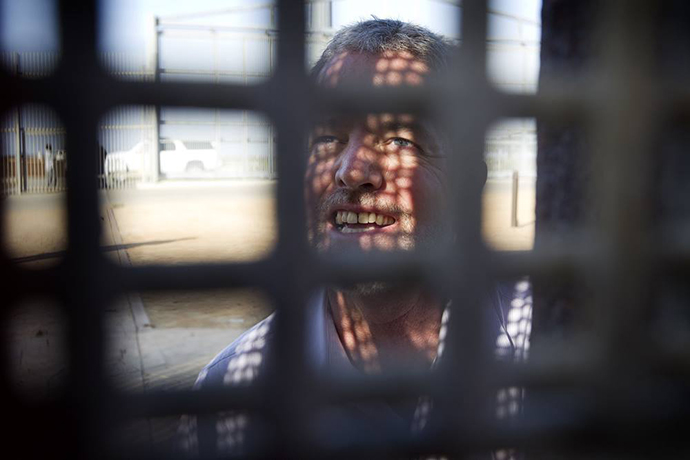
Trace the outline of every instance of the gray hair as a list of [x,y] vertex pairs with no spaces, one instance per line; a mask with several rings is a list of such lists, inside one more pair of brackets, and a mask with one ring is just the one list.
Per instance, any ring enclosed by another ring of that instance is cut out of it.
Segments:
[[428,65],[431,70],[439,71],[447,66],[452,45],[442,36],[434,33],[423,27],[397,20],[375,18],[371,20],[362,21],[343,28],[335,34],[311,71],[312,77],[316,77],[331,59],[344,52],[355,52],[377,54],[388,52],[409,52],[416,58]]

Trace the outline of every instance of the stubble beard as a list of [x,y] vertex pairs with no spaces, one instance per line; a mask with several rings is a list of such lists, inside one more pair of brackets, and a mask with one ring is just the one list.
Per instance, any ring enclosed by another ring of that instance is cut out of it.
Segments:
[[[443,221],[441,212],[435,213],[439,217],[432,222],[418,226],[413,215],[402,210],[397,205],[386,208],[379,208],[381,212],[397,216],[400,232],[396,235],[379,235],[379,240],[374,239],[373,249],[381,251],[408,251],[416,248],[421,252],[434,251],[449,241],[450,230],[447,222]],[[341,253],[338,249],[332,247],[328,235],[329,210],[340,204],[357,204],[365,206],[373,202],[373,196],[368,194],[343,193],[332,195],[321,202],[315,212],[308,233],[310,243],[321,256],[336,256]],[[407,287],[399,282],[372,281],[346,285],[335,284],[334,287],[349,294],[365,297],[378,296],[389,293],[393,293]]]

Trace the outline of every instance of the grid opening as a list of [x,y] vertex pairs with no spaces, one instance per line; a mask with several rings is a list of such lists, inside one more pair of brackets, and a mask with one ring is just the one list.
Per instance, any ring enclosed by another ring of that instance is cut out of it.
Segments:
[[483,191],[482,228],[483,238],[490,247],[499,250],[529,250],[533,248],[535,219],[536,195],[536,119],[507,119],[498,122],[487,131],[484,160],[487,166],[487,180]]
[[64,191],[67,185],[68,158],[65,140],[66,136],[64,125],[56,112],[48,106],[40,104],[23,104],[10,108],[4,113],[0,156],[2,160],[2,192],[5,202],[2,224],[3,245],[13,263],[29,269],[41,269],[59,264],[65,255],[68,244],[67,227],[67,212]]

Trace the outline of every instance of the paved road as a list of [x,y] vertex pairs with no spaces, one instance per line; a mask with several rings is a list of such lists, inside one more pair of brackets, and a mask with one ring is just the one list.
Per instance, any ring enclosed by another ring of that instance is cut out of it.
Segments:
[[[124,191],[102,195],[102,245],[108,256],[123,264],[180,263],[214,260],[244,260],[260,257],[271,249],[275,235],[273,212],[273,186],[268,183],[235,183],[190,188],[188,182],[175,187],[164,185],[150,189]],[[254,291],[224,291],[178,293],[132,293],[116,301],[106,309],[108,347],[105,361],[108,374],[117,388],[127,392],[164,391],[189,388],[202,366],[243,331],[270,313],[270,305]],[[12,311],[10,333],[6,336],[12,351],[10,359],[17,385],[26,397],[34,399],[48,398],[58,393],[69,370],[64,350],[66,326],[57,307],[46,299],[31,299]],[[6,218],[6,240],[17,262],[26,268],[36,268],[56,263],[62,256],[67,244],[63,193],[9,197]],[[132,424],[126,431],[125,439],[166,445],[175,434],[176,417]],[[145,313],[145,320],[137,316],[137,308]]]
[[[269,182],[165,182],[145,189],[114,191],[102,194],[102,245],[107,255],[119,263],[139,265],[252,260],[265,256],[273,247],[276,236],[274,184]],[[125,391],[139,392],[155,390],[168,391],[190,387],[201,367],[243,331],[270,313],[272,307],[255,291],[214,290],[198,292],[131,293],[110,305],[106,311],[108,328],[107,369],[116,386]],[[17,383],[29,397],[42,398],[55,394],[68,371],[64,350],[65,325],[54,305],[45,299],[33,299],[13,310],[11,330],[7,337],[12,347],[11,360]],[[61,257],[67,243],[63,193],[9,197],[6,218],[6,240],[17,262],[26,267],[39,267],[54,263]],[[490,182],[485,190],[485,236],[497,246],[507,249],[525,249],[531,247],[534,202],[533,187],[526,183],[521,187],[520,228],[510,229],[510,186],[499,182]],[[175,417],[132,425],[125,435],[126,439],[165,444],[172,438],[176,424]]]

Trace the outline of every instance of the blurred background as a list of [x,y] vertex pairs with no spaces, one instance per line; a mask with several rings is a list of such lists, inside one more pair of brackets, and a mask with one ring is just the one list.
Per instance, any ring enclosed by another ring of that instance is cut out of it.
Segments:
[[[98,183],[101,190],[102,251],[117,264],[137,265],[260,260],[270,252],[276,240],[275,194],[276,172],[273,127],[261,113],[239,110],[138,106],[122,106],[111,111],[99,122],[98,143],[93,150],[99,161]],[[173,2],[165,0],[104,0],[100,2],[99,47],[103,68],[114,77],[131,80],[174,81],[254,85],[272,76],[276,55],[276,9],[272,2],[258,0]],[[132,292],[107,307],[109,348],[107,366],[116,387],[134,392],[190,388],[200,368],[239,334],[272,312],[272,307],[261,292],[249,289],[191,292]],[[14,262],[30,269],[60,263],[67,245],[64,193],[70,153],[65,149],[65,132],[58,115],[49,107],[34,104],[16,107],[3,114],[1,130],[2,190],[5,203],[3,242]],[[507,119],[486,132],[485,159],[490,173],[484,192],[483,232],[487,245],[500,250],[531,249],[534,239],[536,159],[536,124],[534,119]],[[29,398],[49,398],[57,393],[69,365],[64,353],[65,327],[57,306],[44,298],[37,298],[13,307],[8,336],[12,353],[10,359],[17,387]],[[500,91],[533,94],[538,86],[541,0],[492,0],[487,40],[489,77]],[[459,0],[315,0],[307,3],[307,69],[314,63],[335,31],[344,25],[372,17],[400,19],[420,24],[461,44]],[[0,15],[1,65],[23,78],[41,79],[53,72],[61,57],[54,0],[2,0]],[[172,440],[177,418],[166,420],[151,420],[129,426],[127,439],[162,444]]]
[[[234,1],[202,0],[191,3],[150,0],[101,1],[99,45],[104,68],[118,78],[143,80],[212,82],[251,85],[270,77],[275,62],[276,12],[274,3],[257,0]],[[101,121],[99,133],[100,181],[102,188],[133,188],[167,179],[275,179],[274,134],[269,121],[256,112],[141,106],[116,108]],[[46,107],[24,106],[5,116],[2,132],[3,160],[7,165],[2,187],[6,194],[53,191],[64,189],[64,172],[67,159],[60,122]],[[492,0],[488,40],[488,74],[501,90],[531,94],[536,89],[539,66],[540,25],[540,1]],[[307,3],[308,41],[306,68],[314,63],[335,30],[349,23],[373,16],[411,21],[427,27],[459,43],[459,1],[449,0],[388,1],[322,0]],[[39,78],[52,72],[60,56],[54,1],[46,0],[5,0],[2,4],[2,63],[14,73],[30,78]],[[486,157],[491,179],[507,179],[517,172],[524,181],[533,181],[535,174],[535,120],[519,119],[496,125],[487,135]]]

